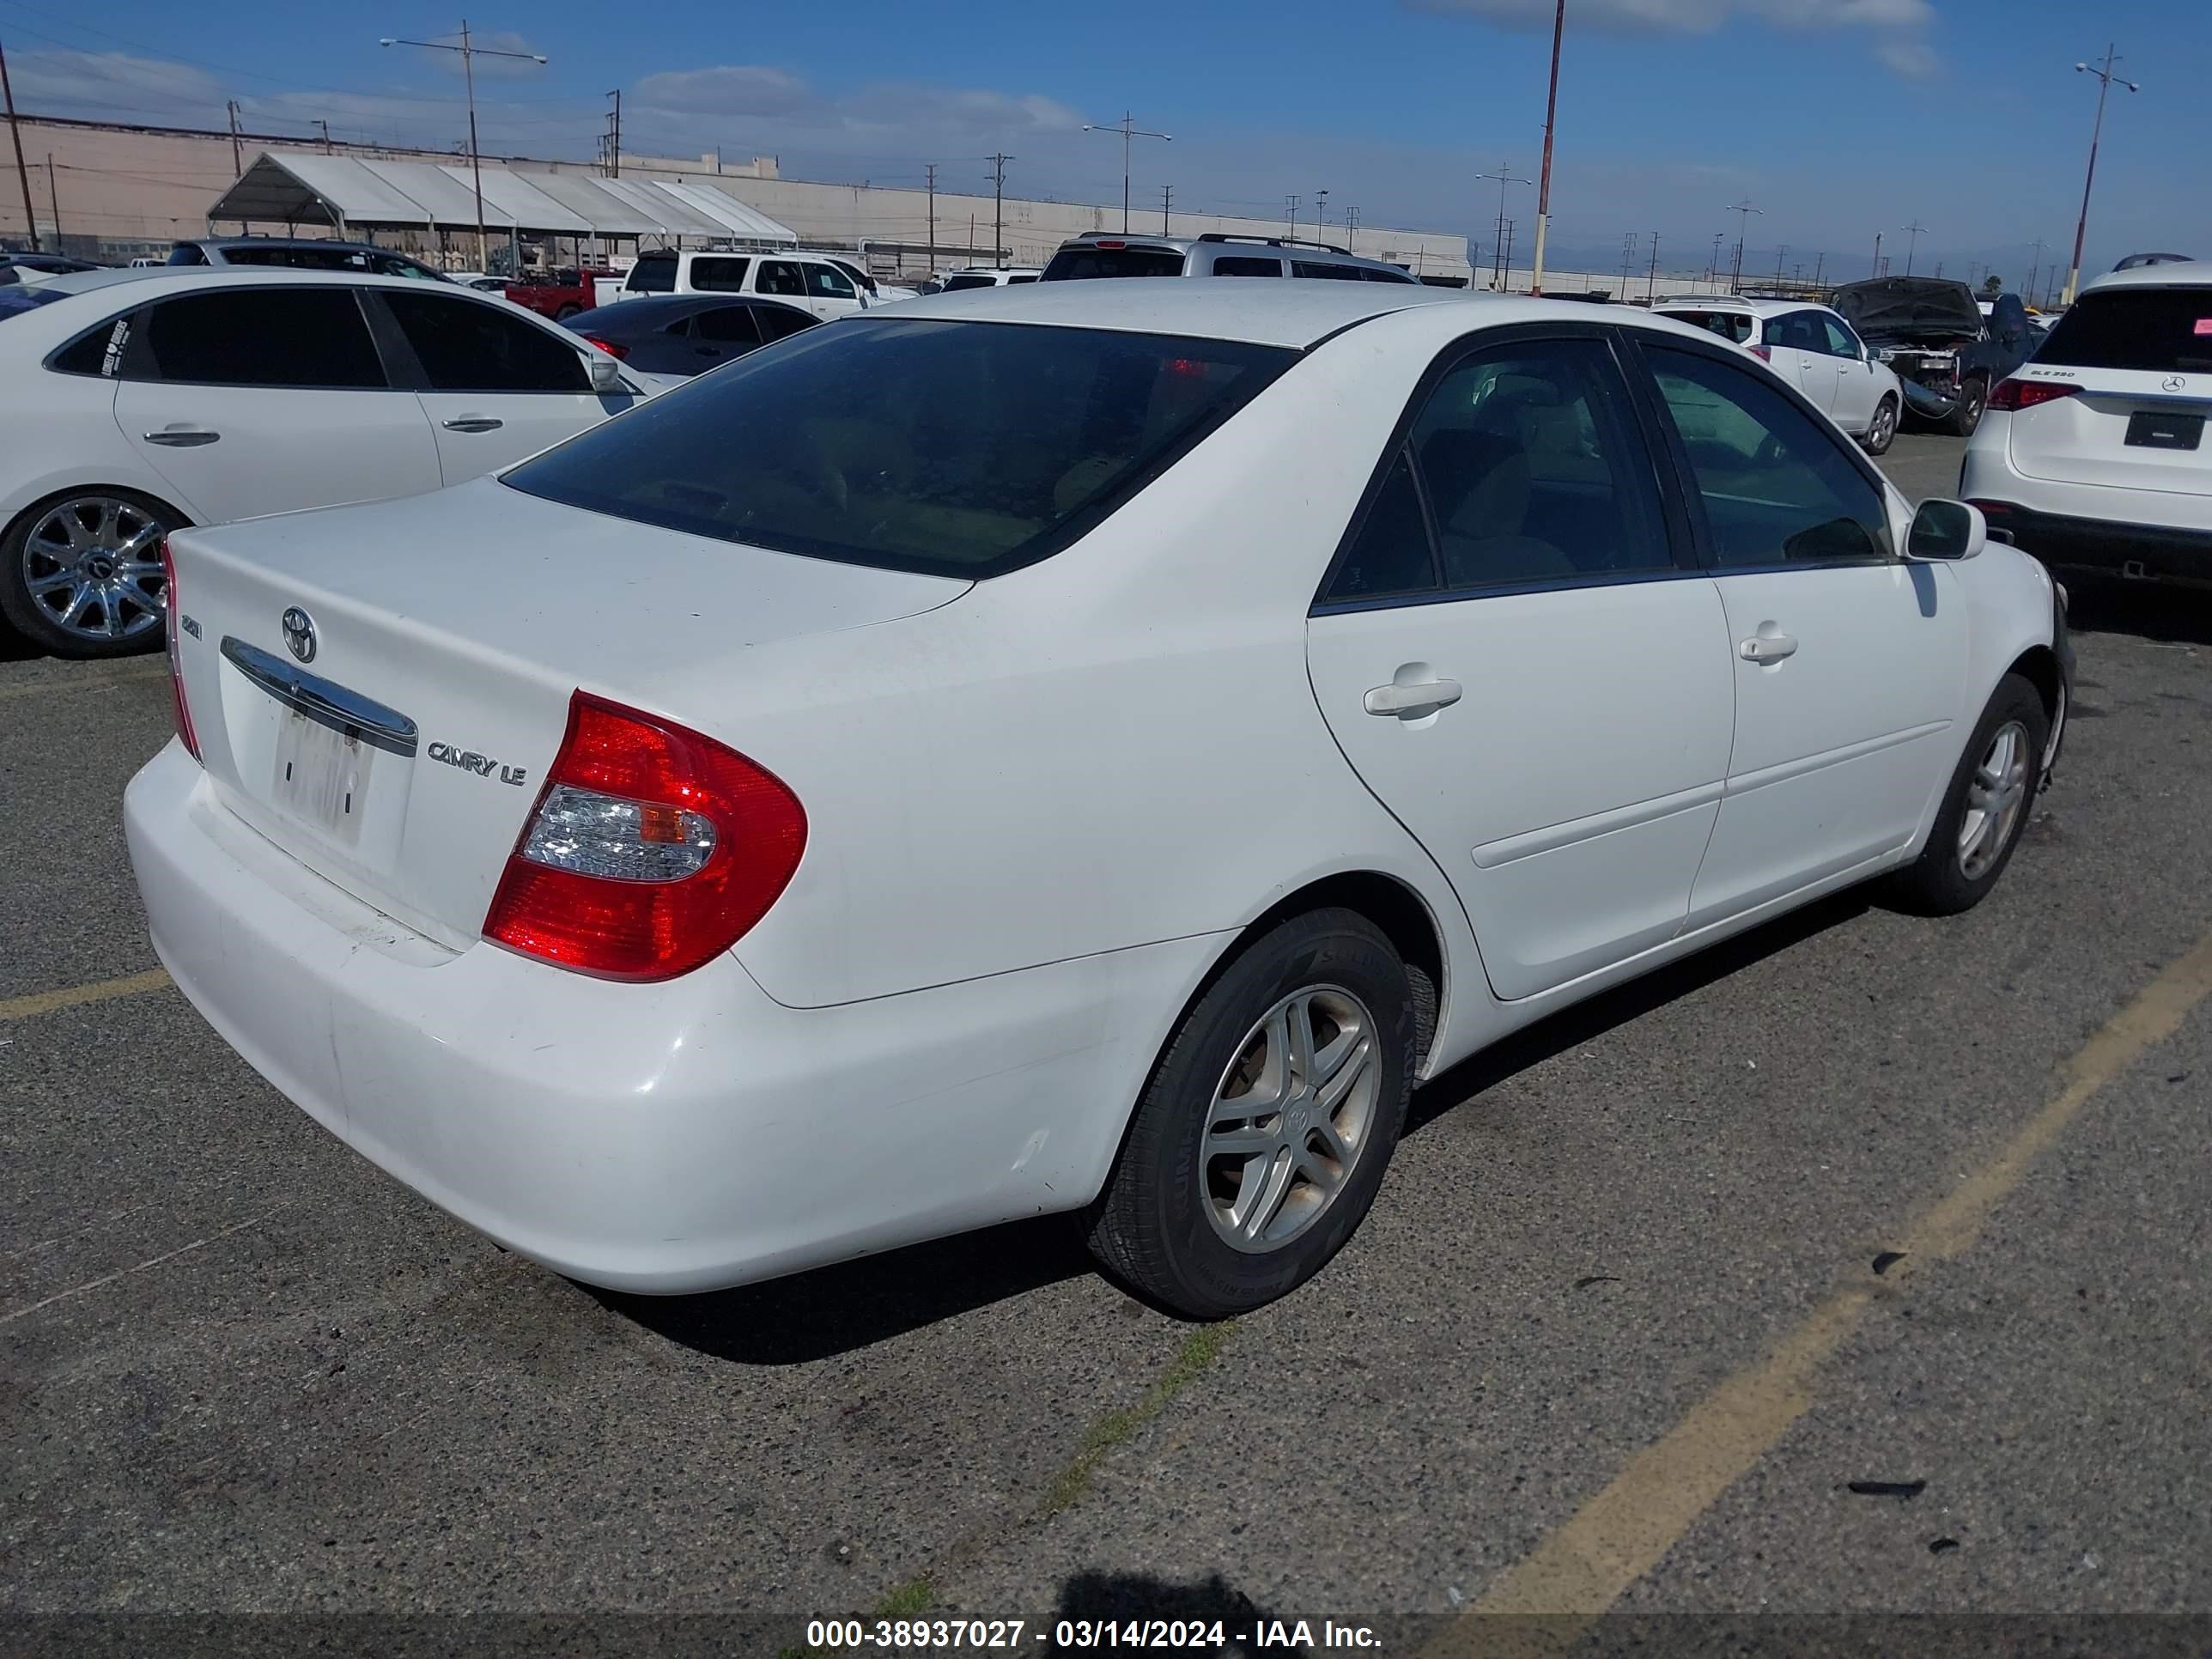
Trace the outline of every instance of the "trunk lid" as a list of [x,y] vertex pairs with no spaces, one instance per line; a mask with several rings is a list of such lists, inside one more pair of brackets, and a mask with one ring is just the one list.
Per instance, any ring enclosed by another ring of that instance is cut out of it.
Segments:
[[2023,409],[2012,416],[2008,439],[2011,462],[2024,476],[2058,482],[2202,495],[2212,479],[2212,443],[2203,434],[2206,417],[2212,415],[2212,289],[2200,284],[2157,285],[2145,283],[2091,290],[2069,308],[2016,379],[2076,388],[2072,394]]
[[799,557],[601,515],[536,498],[488,479],[407,501],[271,517],[172,536],[179,600],[179,658],[204,765],[224,805],[302,862],[366,903],[455,951],[476,941],[493,892],[564,735],[570,694],[580,686],[744,745],[743,709],[666,707],[657,694],[716,659],[799,636],[869,626],[936,607],[966,592],[969,582]]

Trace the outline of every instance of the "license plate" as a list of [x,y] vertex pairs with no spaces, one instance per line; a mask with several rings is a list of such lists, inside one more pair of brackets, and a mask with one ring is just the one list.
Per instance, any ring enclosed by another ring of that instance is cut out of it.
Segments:
[[2176,450],[2194,451],[2200,447],[2205,416],[2201,414],[2187,414],[2141,410],[2130,415],[2124,442],[2126,446]]
[[347,845],[358,843],[377,750],[353,737],[291,710],[283,716],[275,746],[270,799],[279,809]]

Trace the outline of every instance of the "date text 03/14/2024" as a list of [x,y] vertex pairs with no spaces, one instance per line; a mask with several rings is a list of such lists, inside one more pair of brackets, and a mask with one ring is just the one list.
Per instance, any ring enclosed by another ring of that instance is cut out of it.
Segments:
[[808,1648],[818,1651],[1018,1649],[1034,1642],[1057,1650],[1150,1649],[1219,1651],[1229,1648],[1297,1653],[1324,1650],[1376,1650],[1381,1644],[1370,1627],[1328,1620],[1261,1620],[1249,1629],[1231,1630],[1223,1620],[1060,1620],[1048,1626],[1020,1620],[902,1619],[811,1620],[805,1628]]

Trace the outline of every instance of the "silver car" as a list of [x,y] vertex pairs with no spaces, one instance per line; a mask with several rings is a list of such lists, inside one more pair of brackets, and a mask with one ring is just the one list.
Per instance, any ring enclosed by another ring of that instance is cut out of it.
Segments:
[[1042,271],[1042,281],[1138,276],[1199,276],[1294,277],[1414,283],[1416,277],[1399,266],[1363,258],[1334,245],[1287,238],[1209,233],[1194,237],[1154,236],[1132,233],[1085,232],[1061,246]]

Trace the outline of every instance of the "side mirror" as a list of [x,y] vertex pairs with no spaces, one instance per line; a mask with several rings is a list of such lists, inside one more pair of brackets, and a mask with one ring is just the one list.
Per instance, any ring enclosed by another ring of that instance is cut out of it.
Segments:
[[622,374],[620,362],[610,354],[593,349],[586,353],[592,392],[601,394],[621,393],[629,390]]
[[1987,543],[1989,532],[1983,512],[1966,502],[1946,499],[1931,499],[1922,502],[1912,520],[1906,541],[1905,557],[1914,562],[1957,562],[1978,556]]

